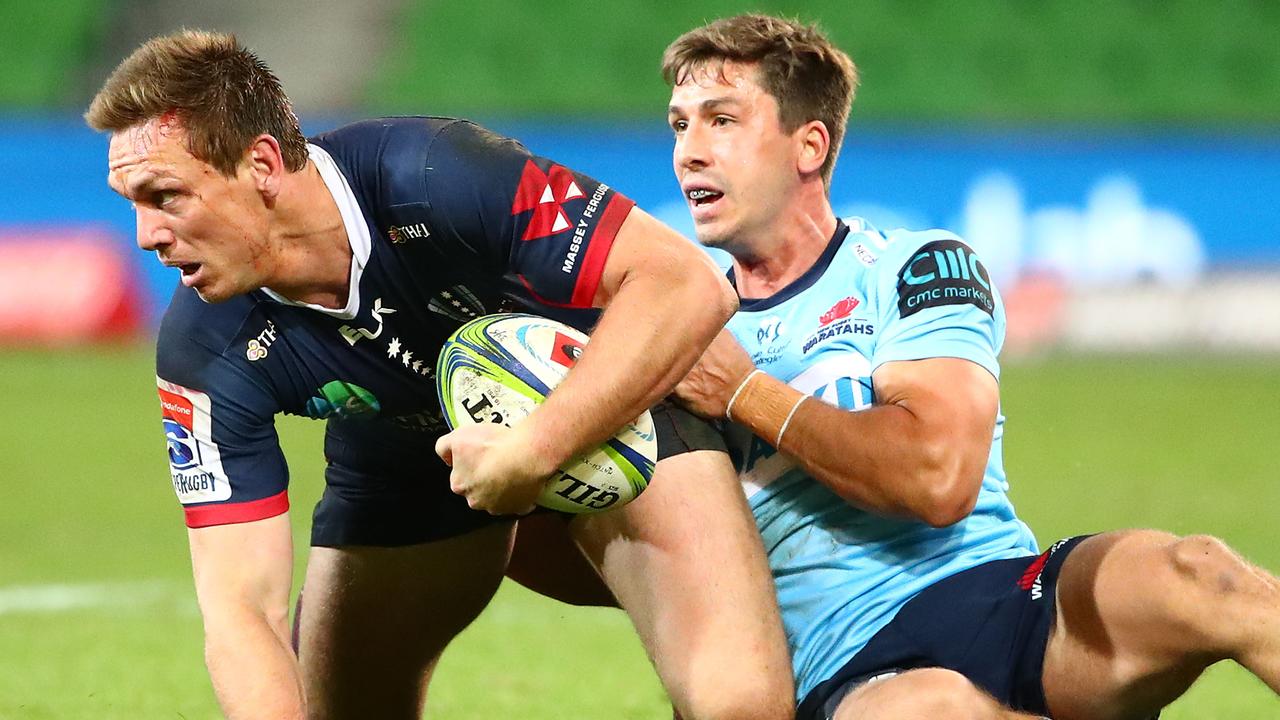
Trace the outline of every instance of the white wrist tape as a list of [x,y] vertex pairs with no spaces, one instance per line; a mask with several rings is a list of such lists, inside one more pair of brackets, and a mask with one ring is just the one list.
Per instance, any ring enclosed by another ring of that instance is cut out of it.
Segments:
[[757,368],[752,370],[743,380],[731,396],[726,406],[725,417],[732,421],[733,419],[731,412],[734,403],[745,388],[749,381],[757,374],[764,372]]
[[801,404],[810,396],[802,394],[795,403],[786,417],[777,435],[774,445],[775,449],[780,449],[783,436]]

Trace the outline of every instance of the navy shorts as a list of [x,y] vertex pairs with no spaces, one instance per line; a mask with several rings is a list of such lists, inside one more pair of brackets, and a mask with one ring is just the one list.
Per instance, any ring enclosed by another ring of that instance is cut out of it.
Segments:
[[[392,547],[411,545],[454,537],[497,522],[508,522],[512,519],[469,508],[465,498],[450,491],[448,466],[434,453],[435,435],[404,429],[387,422],[330,419],[325,437],[326,487],[314,511],[311,542],[312,546],[337,547],[354,545]],[[657,437],[659,459],[697,450],[726,450],[722,437],[710,424],[673,405],[662,403],[651,410]]]
[[946,668],[960,673],[1006,706],[1027,713],[1048,715],[1041,678],[1045,651],[1056,613],[1055,587],[1063,561],[1087,535],[1059,541],[1042,555],[989,562],[953,575],[920,592],[845,665],[834,676],[815,687],[802,702],[796,716],[800,720],[829,720],[845,696],[876,676],[923,668]]

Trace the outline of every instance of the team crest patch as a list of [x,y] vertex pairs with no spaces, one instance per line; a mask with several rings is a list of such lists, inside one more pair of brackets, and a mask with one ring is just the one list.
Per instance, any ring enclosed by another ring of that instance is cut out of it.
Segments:
[[852,318],[852,314],[862,303],[857,297],[849,296],[838,301],[819,317],[819,327],[805,339],[802,345],[802,353],[807,354],[825,341],[836,337],[848,335],[872,335],[875,331],[874,324],[868,320]]
[[162,409],[162,421],[168,446],[168,455],[174,489],[181,504],[189,504],[222,501],[231,498],[231,488],[222,465],[219,448],[212,438],[212,404],[208,394],[157,378],[158,391]]
[[921,248],[903,265],[898,274],[898,307],[901,317],[905,318],[930,307],[965,304],[973,305],[990,315],[994,313],[994,296],[988,272],[971,248],[957,240],[943,240],[929,243]]

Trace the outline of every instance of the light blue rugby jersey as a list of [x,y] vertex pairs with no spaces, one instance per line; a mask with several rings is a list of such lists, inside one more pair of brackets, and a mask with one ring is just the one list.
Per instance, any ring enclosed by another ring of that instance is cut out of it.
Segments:
[[[1013,513],[1002,463],[1003,414],[998,416],[981,491],[974,512],[960,523],[939,530],[920,522],[884,518],[852,507],[744,427],[729,424],[727,440],[765,544],[777,588],[795,672],[798,700],[836,672],[919,591],[951,575],[987,561],[1032,555],[1039,551],[1031,531]],[[840,224],[829,246],[811,270],[770,298],[744,300],[728,327],[763,371],[806,393],[849,410],[863,410],[873,403],[871,374],[885,362],[956,356],[975,362],[999,378],[998,356],[1006,324],[1001,301],[978,257],[955,236],[941,230],[880,232],[856,217]]]

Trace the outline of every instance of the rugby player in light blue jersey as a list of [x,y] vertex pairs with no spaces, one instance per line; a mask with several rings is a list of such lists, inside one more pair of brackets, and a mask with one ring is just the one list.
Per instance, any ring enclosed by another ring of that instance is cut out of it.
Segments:
[[880,231],[861,219],[837,220],[827,192],[857,78],[853,63],[815,28],[757,14],[715,21],[678,38],[666,51],[662,70],[673,91],[668,118],[675,135],[674,168],[703,244],[729,252],[741,309],[676,392],[695,413],[730,420],[726,437],[770,558],[793,660],[801,718],[1148,718],[1184,692],[1209,663],[1233,658],[1280,692],[1280,583],[1212,538],[1132,529],[1064,540],[1042,553],[1010,504],[1001,454],[1004,421],[998,397],[999,353],[1006,324],[1000,297],[975,252],[949,232]]

